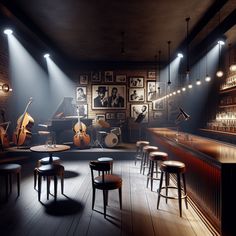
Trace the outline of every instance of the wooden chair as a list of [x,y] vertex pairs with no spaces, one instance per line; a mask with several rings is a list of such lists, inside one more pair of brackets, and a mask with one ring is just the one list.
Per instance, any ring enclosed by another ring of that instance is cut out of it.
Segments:
[[[111,190],[118,189],[119,191],[119,195],[120,209],[122,209],[122,179],[119,177],[115,175],[111,174],[107,174],[110,170],[111,166],[109,162],[90,161],[90,165],[92,181],[93,194],[92,199],[92,209],[94,209],[95,197],[96,189],[102,190],[103,192],[104,215],[104,218],[106,218],[106,207],[108,203],[108,191]],[[95,177],[94,172],[95,171],[97,171],[103,174],[99,175]]]

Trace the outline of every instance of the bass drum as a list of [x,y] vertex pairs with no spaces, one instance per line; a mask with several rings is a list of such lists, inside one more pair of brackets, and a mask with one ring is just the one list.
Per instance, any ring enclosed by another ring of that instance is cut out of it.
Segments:
[[104,142],[107,148],[108,147],[113,147],[117,145],[118,143],[118,139],[117,135],[114,134],[114,133],[110,133],[106,135]]

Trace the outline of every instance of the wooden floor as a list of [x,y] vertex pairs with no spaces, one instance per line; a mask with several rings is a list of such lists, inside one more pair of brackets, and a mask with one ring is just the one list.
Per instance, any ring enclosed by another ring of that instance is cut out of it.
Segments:
[[8,202],[3,202],[4,193],[1,189],[0,220],[0,235],[33,235],[31,236],[40,235],[44,236],[51,235],[91,235],[102,236],[111,235],[115,236],[120,235],[145,235],[150,236],[159,235],[167,236],[218,235],[212,231],[203,223],[190,205],[188,211],[183,205],[183,217],[179,218],[179,213],[177,201],[173,200],[169,200],[167,205],[161,198],[160,210],[156,210],[157,196],[156,190],[158,186],[158,181],[154,187],[155,191],[151,192],[150,188],[146,188],[146,176],[139,173],[139,162],[136,167],[133,161],[127,160],[122,161],[114,160],[114,173],[122,176],[123,182],[123,209],[119,210],[118,190],[109,191],[108,216],[105,220],[102,213],[103,211],[102,192],[97,191],[95,206],[95,211],[91,210],[91,181],[90,170],[88,164],[89,160],[71,160],[66,158],[62,160],[66,170],[65,179],[65,195],[61,195],[60,190],[57,202],[53,202],[53,196],[50,196],[50,200],[46,200],[45,183],[43,183],[42,202],[37,201],[37,192],[33,187],[33,171],[35,164],[35,160],[30,159],[26,159],[22,165],[21,195],[16,200],[16,190],[15,185]]

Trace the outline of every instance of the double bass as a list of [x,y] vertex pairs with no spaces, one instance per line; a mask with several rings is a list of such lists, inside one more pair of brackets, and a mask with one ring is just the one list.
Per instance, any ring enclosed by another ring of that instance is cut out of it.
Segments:
[[32,134],[30,130],[34,124],[34,120],[27,111],[29,107],[33,100],[32,97],[31,97],[25,109],[23,114],[18,118],[17,122],[17,126],[15,131],[13,134],[13,142],[18,146],[25,144],[32,136]]
[[88,147],[90,143],[90,136],[86,133],[86,129],[87,129],[85,124],[80,121],[79,109],[77,107],[78,122],[74,125],[73,130],[75,133],[75,134],[73,138],[74,145],[77,146],[82,149]]

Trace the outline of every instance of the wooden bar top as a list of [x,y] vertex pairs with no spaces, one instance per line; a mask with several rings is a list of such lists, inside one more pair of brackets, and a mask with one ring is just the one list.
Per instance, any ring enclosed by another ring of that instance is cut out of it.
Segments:
[[207,138],[187,133],[179,132],[178,135],[176,130],[169,128],[149,128],[148,130],[152,132],[154,134],[158,136],[166,138],[167,140],[171,141],[177,145],[183,146],[184,147],[191,151],[192,151],[203,154],[204,156],[206,155],[211,158],[215,160],[217,163],[222,164],[236,164],[236,146],[232,144],[225,143],[220,141]]

